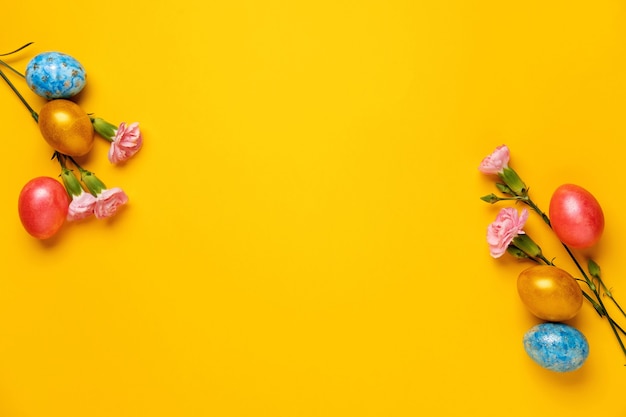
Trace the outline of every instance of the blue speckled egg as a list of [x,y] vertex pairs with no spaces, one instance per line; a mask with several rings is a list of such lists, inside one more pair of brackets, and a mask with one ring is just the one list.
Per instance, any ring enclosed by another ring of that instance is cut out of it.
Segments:
[[26,82],[30,89],[38,95],[47,99],[69,98],[79,93],[84,87],[86,83],[86,73],[84,68],[76,59],[69,55],[58,52],[44,52],[36,56],[28,63],[25,73]]
[[538,364],[544,368],[557,372],[568,372],[576,370],[580,368],[588,357],[589,349],[588,343],[584,335],[578,330],[571,326],[561,323],[542,323],[531,328],[525,335],[523,339],[524,347],[528,355]]

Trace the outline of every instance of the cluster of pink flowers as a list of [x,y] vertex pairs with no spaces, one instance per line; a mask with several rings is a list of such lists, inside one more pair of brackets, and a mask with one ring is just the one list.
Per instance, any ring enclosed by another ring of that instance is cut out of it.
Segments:
[[[107,188],[93,173],[82,168],[70,157],[71,162],[77,167],[80,173],[80,178],[85,187],[83,187],[72,173],[66,166],[66,156],[56,153],[62,168],[62,179],[68,193],[72,199],[68,208],[67,221],[78,221],[93,216],[99,219],[107,218],[116,214],[120,208],[128,202],[128,196],[120,187]],[[128,124],[123,121],[118,127],[101,118],[91,118],[95,131],[102,137],[111,143],[108,154],[109,161],[114,164],[124,163],[138,152],[143,144],[143,138],[137,122]]]
[[[521,234],[525,234],[523,228],[528,218],[528,211],[523,209],[521,215],[514,208],[503,208],[498,214],[494,222],[490,224],[487,230],[487,240],[490,250],[491,257],[497,258],[501,257],[506,251],[516,237]],[[479,171],[485,174],[489,174],[502,175],[507,167],[510,159],[510,153],[509,148],[505,145],[501,145],[496,148],[493,153],[484,158],[479,165]]]
[[[543,256],[540,247],[527,235],[523,229],[529,216],[528,210],[524,208],[520,213],[516,209],[508,207],[500,210],[495,220],[487,227],[487,242],[489,246],[491,257],[498,258],[508,251],[518,257],[523,257],[542,260]],[[492,203],[503,200],[512,200],[521,201],[532,206],[534,204],[528,197],[526,185],[513,169],[509,167],[510,155],[509,148],[505,145],[500,145],[493,152],[482,160],[478,168],[480,172],[489,175],[497,175],[503,182],[496,185],[500,191],[509,196],[502,198],[492,194],[481,198],[487,202]]]
[[[99,219],[111,217],[117,213],[119,209],[128,202],[128,197],[124,191],[119,187],[107,188],[105,185],[94,173],[83,168],[72,158],[61,154],[57,153],[55,154],[61,165],[62,169],[61,177],[67,191],[72,199],[68,208],[67,221],[77,221],[93,216]],[[71,170],[67,168],[67,162],[68,158],[74,164],[79,171],[80,175],[80,183]]]
[[[72,172],[66,166],[66,156],[56,152],[57,158],[63,167],[61,176],[65,187],[72,199],[68,208],[67,221],[78,221],[93,216],[99,219],[107,218],[116,214],[120,208],[128,202],[128,196],[120,187],[107,188],[93,173],[82,168],[73,158],[69,158],[78,169],[80,173],[80,178],[86,188],[83,188]],[[136,122],[129,125],[123,122],[117,127],[100,118],[92,119],[92,123],[96,132],[111,143],[109,151],[109,159],[111,163],[116,164],[127,161],[139,151],[143,143],[142,135]]]
[[69,206],[67,218],[70,221],[76,221],[84,219],[94,215],[99,219],[110,217],[114,215],[120,207],[128,202],[128,197],[121,188],[117,187],[104,190],[95,197],[90,193],[83,191],[78,196],[74,196]]

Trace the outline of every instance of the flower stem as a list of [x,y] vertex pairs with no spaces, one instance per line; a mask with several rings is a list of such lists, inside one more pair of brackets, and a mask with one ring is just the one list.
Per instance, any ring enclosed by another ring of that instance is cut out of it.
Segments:
[[626,312],[625,312],[617,301],[613,296],[612,293],[607,287],[601,278],[598,276],[597,278],[598,282],[603,290],[604,290],[605,295],[610,298],[613,303],[621,313],[625,316],[626,316]]
[[33,118],[37,123],[38,121],[38,115],[36,111],[32,108],[13,84],[7,77],[1,69],[0,71],[0,75],[18,97],[30,113]]
[[52,158],[53,159],[57,159],[62,169],[66,169],[66,160],[68,157],[68,156],[57,151],[54,151]]
[[21,50],[29,46],[35,42],[30,42],[26,44],[13,51],[6,53],[0,54],[0,56],[5,56],[13,54],[20,51]]
[[542,254],[539,254],[537,257],[547,265],[553,265],[553,263],[549,260]]
[[521,199],[524,203],[528,205],[532,210],[539,214],[543,221],[551,228],[551,223],[549,218],[526,193]]
[[626,335],[626,330],[625,330],[616,322],[612,319],[610,319],[614,324],[617,330],[618,330],[625,335]]
[[23,74],[5,62],[1,60],[0,61],[0,65],[3,65],[14,73],[23,78],[25,78],[24,74]]
[[[2,70],[0,70],[0,75],[18,97],[31,114],[31,115],[36,122],[38,122],[38,115],[27,102],[13,84],[6,76]],[[16,74],[25,79],[25,76],[8,64],[1,60],[0,61],[0,65],[4,66]],[[0,54],[0,56],[5,56],[13,54],[20,51],[25,48],[31,45],[34,42],[30,42],[15,50],[7,53]]]
[[82,176],[82,173],[86,173],[89,172],[89,171],[83,168],[77,163],[73,157],[68,155],[64,155],[65,158],[69,159],[74,166],[78,169]]
[[626,355],[626,348],[622,341],[620,336],[617,330],[617,326],[613,319],[608,316],[607,317],[608,321],[615,336],[624,354]]
[[[605,312],[601,306],[586,292],[582,289],[582,293],[585,298],[589,301],[601,318],[605,316]],[[579,279],[576,280],[579,281]]]

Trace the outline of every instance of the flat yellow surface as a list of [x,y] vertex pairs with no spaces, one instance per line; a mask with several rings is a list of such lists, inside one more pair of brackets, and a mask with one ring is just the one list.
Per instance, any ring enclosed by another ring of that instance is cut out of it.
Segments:
[[[546,210],[552,190],[568,181],[588,188],[603,204],[607,225],[601,244],[591,252],[616,296],[626,300],[626,271],[623,179],[626,95],[626,9],[621,1],[356,1],[200,0],[55,3],[34,0],[3,3],[1,53],[33,40],[36,44],[5,60],[22,71],[37,52],[56,50],[73,55],[88,69],[88,85],[77,101],[86,110],[112,122],[139,121],[146,142],[141,152],[125,166],[111,166],[106,158],[107,144],[101,139],[83,163],[109,186],[121,186],[131,198],[128,206],[113,219],[69,224],[51,242],[38,242],[23,231],[16,210],[19,189],[33,176],[58,176],[59,170],[32,119],[8,87],[0,83],[0,102],[4,197],[0,208],[0,415],[6,417],[266,416],[270,417],[421,416],[624,416],[625,359],[607,325],[587,304],[572,323],[587,336],[592,351],[583,369],[567,375],[547,372],[527,358],[520,340],[537,321],[522,306],[515,289],[516,276],[528,264],[489,257],[484,231],[499,210],[478,200],[494,190],[493,181],[477,172],[479,161],[503,142],[512,149],[512,165],[530,186],[532,196]],[[526,227],[547,253],[573,272],[564,252],[540,220],[533,216]],[[10,75],[36,109],[43,104],[18,77]]]

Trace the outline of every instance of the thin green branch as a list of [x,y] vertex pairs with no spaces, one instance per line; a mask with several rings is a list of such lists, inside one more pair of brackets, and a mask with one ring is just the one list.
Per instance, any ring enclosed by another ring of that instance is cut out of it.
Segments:
[[0,56],[7,56],[15,53],[18,52],[34,43],[35,42],[30,42],[26,44],[13,51],[6,53],[0,54]]
[[0,61],[0,65],[3,65],[17,75],[23,78],[25,78],[25,75],[20,72],[5,62],[1,60]]
[[626,317],[626,313],[622,308],[615,298],[613,297],[612,293],[607,287],[603,281],[600,277],[597,277],[599,283],[605,294],[609,298],[622,314]]
[[38,115],[36,111],[32,108],[13,84],[7,77],[1,69],[0,72],[0,77],[4,79],[4,80],[18,97],[30,113],[33,118],[37,123],[38,121]]

